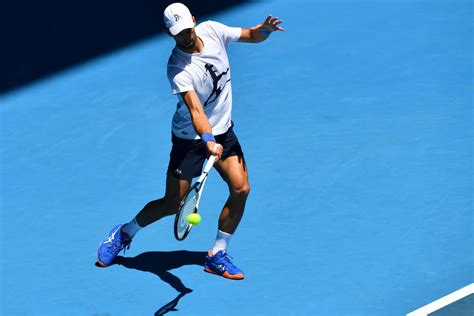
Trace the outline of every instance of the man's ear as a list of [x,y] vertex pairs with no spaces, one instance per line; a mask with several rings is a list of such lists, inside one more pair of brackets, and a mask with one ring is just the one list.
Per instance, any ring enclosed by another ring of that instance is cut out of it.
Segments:
[[194,26],[196,26],[196,20],[194,16],[192,16],[193,22],[194,22]]

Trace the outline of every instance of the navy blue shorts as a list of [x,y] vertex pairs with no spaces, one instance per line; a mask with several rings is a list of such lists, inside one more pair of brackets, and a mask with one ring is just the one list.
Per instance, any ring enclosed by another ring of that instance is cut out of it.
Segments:
[[[168,170],[174,177],[182,179],[191,179],[200,176],[204,162],[208,155],[205,145],[200,139],[194,140],[183,139],[176,136],[172,133],[172,148],[170,154],[170,158]],[[233,131],[233,126],[226,133],[215,136],[216,142],[223,146],[223,151],[221,160],[232,156],[239,156],[243,157],[243,152],[237,137]]]

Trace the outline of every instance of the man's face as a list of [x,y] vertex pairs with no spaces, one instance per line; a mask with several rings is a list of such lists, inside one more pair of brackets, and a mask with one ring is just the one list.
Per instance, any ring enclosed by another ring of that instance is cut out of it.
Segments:
[[178,46],[178,47],[182,47],[188,49],[192,48],[196,45],[196,41],[197,37],[194,28],[188,28],[190,29],[185,29],[176,35],[174,37],[175,40]]

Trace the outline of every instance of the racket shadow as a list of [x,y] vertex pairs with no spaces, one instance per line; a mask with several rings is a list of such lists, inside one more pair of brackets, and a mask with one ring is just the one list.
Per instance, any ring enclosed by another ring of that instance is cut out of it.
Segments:
[[193,291],[186,287],[180,279],[169,271],[187,265],[195,265],[204,266],[206,252],[186,251],[159,252],[145,252],[134,257],[129,257],[117,256],[114,263],[130,269],[139,270],[145,272],[150,272],[158,276],[163,281],[167,283],[179,292],[182,293],[189,293]]

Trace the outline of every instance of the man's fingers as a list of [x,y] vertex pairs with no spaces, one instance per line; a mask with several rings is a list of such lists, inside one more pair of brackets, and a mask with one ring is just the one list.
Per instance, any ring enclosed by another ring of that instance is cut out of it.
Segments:
[[216,161],[218,161],[220,159],[219,148],[220,145],[217,143],[215,143],[214,148],[213,156],[214,154],[216,157]]
[[220,144],[216,143],[214,148],[216,152],[217,151],[218,151],[222,152],[223,150],[223,146]]
[[221,158],[223,151],[223,146],[220,144],[216,143],[214,147],[214,153],[212,154],[216,155],[216,160],[219,160]]
[[208,153],[211,155],[217,156],[216,157],[216,161],[220,159],[223,153],[223,147],[222,145],[215,142],[211,142],[210,144],[209,141],[206,145]]
[[279,26],[278,25],[282,23],[283,23],[283,21],[279,19],[275,19],[277,20],[273,21],[273,25],[272,26],[277,30],[284,31],[285,29]]
[[284,31],[285,29],[281,27],[277,26],[282,23],[284,22],[277,17],[274,17],[270,15],[269,15],[265,21],[266,26],[267,25],[275,31],[277,30]]

